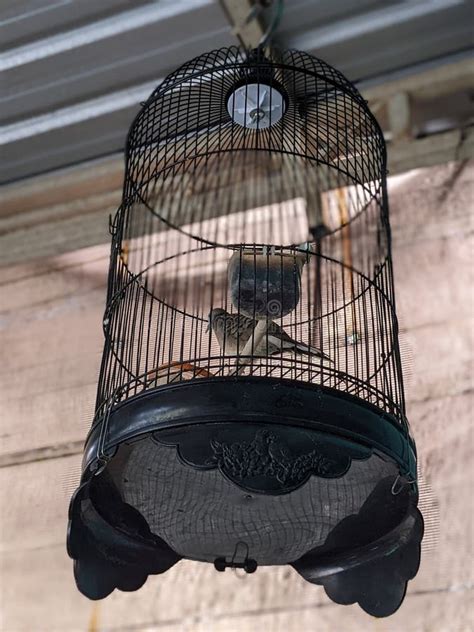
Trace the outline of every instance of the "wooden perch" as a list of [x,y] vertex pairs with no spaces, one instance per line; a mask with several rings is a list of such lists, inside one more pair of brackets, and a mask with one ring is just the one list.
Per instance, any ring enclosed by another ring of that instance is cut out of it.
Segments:
[[[214,375],[206,369],[199,367],[188,362],[176,361],[162,365],[155,370],[149,371],[146,375],[146,386],[155,381],[156,382],[156,386],[170,383],[174,381],[178,378],[182,379],[184,374],[188,373],[191,374],[188,380],[198,376],[201,377],[214,377]],[[176,369],[173,371],[170,369]]]

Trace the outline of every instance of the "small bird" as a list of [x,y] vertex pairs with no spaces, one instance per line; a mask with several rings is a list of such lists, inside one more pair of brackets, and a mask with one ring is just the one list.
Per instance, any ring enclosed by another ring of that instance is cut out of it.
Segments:
[[[237,355],[243,352],[245,345],[250,339],[258,322],[243,315],[229,313],[221,308],[215,308],[210,311],[208,319],[208,330],[214,332],[220,347],[229,355]],[[332,363],[331,358],[321,351],[311,346],[293,339],[278,325],[272,321],[268,321],[267,331],[263,337],[249,354],[258,357],[264,357],[287,352],[319,357]]]

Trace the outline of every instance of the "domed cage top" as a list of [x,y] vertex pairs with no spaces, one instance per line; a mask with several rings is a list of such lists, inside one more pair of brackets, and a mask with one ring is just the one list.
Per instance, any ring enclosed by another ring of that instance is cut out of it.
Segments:
[[[385,144],[379,126],[355,86],[327,64],[301,52],[229,48],[202,55],[170,75],[146,101],[128,133],[123,201],[111,224],[112,248],[104,326],[105,344],[94,422],[85,447],[83,481],[72,504],[69,545],[80,590],[95,599],[117,587],[128,591],[141,585],[149,573],[161,572],[182,557],[213,562],[218,570],[239,565],[251,572],[259,565],[291,563],[307,580],[323,584],[331,598],[342,603],[357,601],[371,614],[388,615],[401,603],[407,580],[416,574],[422,530],[422,518],[417,509],[416,450],[406,422],[392,272],[387,198]],[[360,580],[367,567],[385,578],[383,599]],[[385,580],[395,567],[397,579]]]

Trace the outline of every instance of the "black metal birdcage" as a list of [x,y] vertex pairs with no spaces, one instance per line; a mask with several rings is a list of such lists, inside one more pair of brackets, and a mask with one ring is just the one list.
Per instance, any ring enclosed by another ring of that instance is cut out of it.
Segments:
[[359,602],[366,611],[381,616],[392,613],[403,599],[407,581],[417,573],[423,526],[417,506],[416,453],[406,419],[393,282],[386,183],[386,151],[382,132],[361,95],[345,77],[325,63],[301,52],[228,48],[200,56],[170,75],[150,96],[136,118],[128,134],[123,202],[111,223],[112,245],[104,329],[105,341],[95,418],[85,446],[82,482],[72,502],[68,543],[79,589],[90,598],[101,598],[115,589],[136,590],[150,574],[161,573],[182,558],[212,562],[218,570],[239,566],[252,573],[259,565],[289,564],[339,603]]

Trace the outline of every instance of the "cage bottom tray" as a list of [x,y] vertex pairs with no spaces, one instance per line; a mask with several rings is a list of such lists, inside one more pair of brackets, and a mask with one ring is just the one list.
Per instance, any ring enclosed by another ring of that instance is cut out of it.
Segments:
[[291,564],[306,580],[323,585],[330,598],[339,603],[359,602],[366,611],[381,617],[394,611],[403,599],[407,582],[418,570],[423,524],[417,505],[417,488],[409,484],[414,462],[413,445],[403,429],[385,414],[355,398],[326,389],[252,378],[201,380],[158,389],[118,405],[110,415],[104,446],[108,459],[106,467],[96,470],[100,426],[91,430],[85,454],[83,481],[71,503],[68,541],[69,553],[75,561],[75,575],[79,589],[91,599],[103,598],[115,588],[133,591],[142,585],[149,574],[161,573],[183,558],[213,563],[218,571],[234,566],[253,573],[259,565]]

